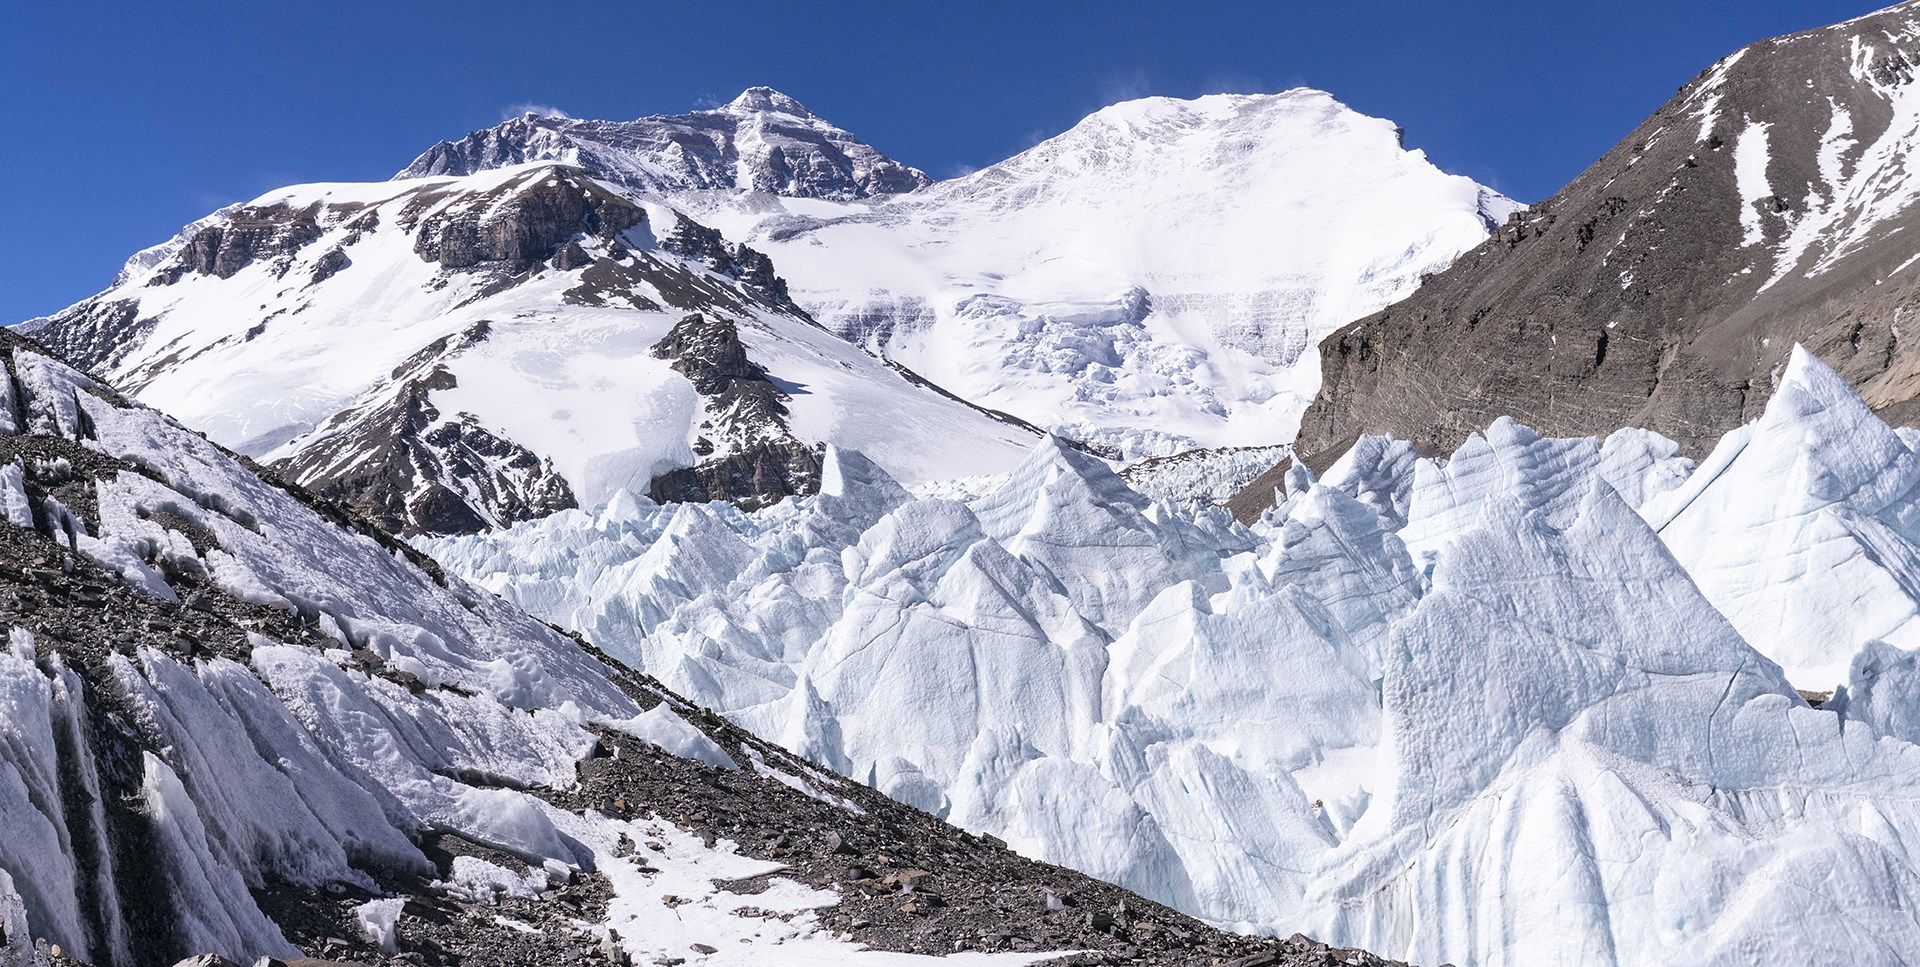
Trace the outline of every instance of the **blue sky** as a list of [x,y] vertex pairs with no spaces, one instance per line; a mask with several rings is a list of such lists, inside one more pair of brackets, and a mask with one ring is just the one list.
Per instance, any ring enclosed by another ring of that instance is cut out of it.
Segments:
[[0,145],[0,324],[57,310],[104,287],[127,255],[215,208],[291,182],[384,179],[434,142],[496,123],[518,104],[550,105],[576,116],[626,118],[726,101],[747,85],[774,85],[893,156],[943,178],[995,162],[1067,127],[1099,106],[1129,97],[1322,87],[1361,111],[1394,119],[1440,165],[1532,202],[1560,187],[1717,57],[1760,38],[1857,16],[1883,4],[1834,0],[1487,2],[1016,2],[548,3],[460,2],[59,2],[0,0],[0,91],[8,117]]

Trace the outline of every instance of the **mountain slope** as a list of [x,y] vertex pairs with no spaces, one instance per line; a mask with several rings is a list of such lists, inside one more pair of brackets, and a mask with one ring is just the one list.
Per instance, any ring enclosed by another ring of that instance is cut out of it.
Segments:
[[721,108],[674,116],[653,116],[630,121],[591,121],[530,113],[454,142],[440,142],[399,173],[397,179],[447,175],[462,176],[530,162],[555,162],[587,168],[609,181],[637,191],[661,193],[695,189],[745,189],[796,197],[846,200],[913,191],[931,182],[924,173],[891,160],[853,135],[817,117],[791,97],[766,87],[753,87]]
[[393,531],[466,532],[602,501],[622,486],[672,499],[735,499],[757,505],[816,486],[820,444],[830,441],[874,450],[908,481],[1011,467],[1033,436],[1019,421],[973,408],[824,331],[794,304],[768,259],[656,201],[640,201],[576,168],[531,163],[465,177],[289,187],[194,225],[182,240],[135,259],[115,288],[25,329],[65,354],[243,453],[279,467],[294,481],[348,501]]
[[1443,174],[1419,152],[1404,151],[1392,123],[1354,112],[1322,92],[1301,89],[1274,95],[1216,95],[1189,101],[1155,97],[1113,105],[1008,161],[907,195],[838,205],[721,192],[686,199],[698,216],[772,254],[792,283],[796,299],[827,326],[981,404],[1016,412],[1059,432],[1133,457],[1198,446],[1286,443],[1312,388],[1314,344],[1323,333],[1397,298],[1476,243],[1516,205],[1467,179]]
[[1798,341],[1832,362],[1875,408],[1897,423],[1914,418],[1920,355],[1901,335],[1899,317],[1920,300],[1919,243],[1913,236],[1920,186],[1907,161],[1920,140],[1920,88],[1912,76],[1920,55],[1920,5],[1905,3],[1855,21],[1755,44],[1706,70],[1564,190],[1515,218],[1411,297],[1328,337],[1321,345],[1322,385],[1300,428],[1297,452],[1333,455],[1358,433],[1396,434],[1428,452],[1445,452],[1493,417],[1510,414],[1547,433],[1576,435],[1635,425],[1657,430],[1697,456],[1722,433],[1756,416],[1768,399],[1790,347]]
[[67,964],[148,967],[203,953],[251,964],[256,957],[324,956],[331,962],[491,965],[660,963],[930,966],[963,949],[980,966],[1030,964],[1062,951],[1087,951],[1082,963],[1323,964],[1324,946],[1226,935],[1106,884],[1030,861],[842,779],[694,708],[658,684],[457,578],[338,507],[264,479],[202,437],[71,369],[10,332],[0,339],[0,799],[0,964]]
[[[864,783],[1037,856],[1110,879],[1213,922],[1278,930],[1313,922],[1332,939],[1427,963],[1740,964],[1791,961],[1811,950],[1856,950],[1861,961],[1906,962],[1920,955],[1920,860],[1911,847],[1920,828],[1920,728],[1902,705],[1920,690],[1909,646],[1920,610],[1920,434],[1889,429],[1824,364],[1800,353],[1759,422],[1732,433],[1698,470],[1671,441],[1637,429],[1598,439],[1546,439],[1504,418],[1443,459],[1420,458],[1408,443],[1369,436],[1318,479],[1301,467],[1286,479],[1286,502],[1255,529],[1235,526],[1216,508],[1192,516],[1134,493],[1099,461],[1049,439],[994,490],[965,501],[912,497],[858,455],[830,450],[822,494],[758,511],[625,500],[500,532],[421,544],[449,569],[591,637],[696,701]],[[1825,707],[1811,707],[1795,689],[1837,690]]]

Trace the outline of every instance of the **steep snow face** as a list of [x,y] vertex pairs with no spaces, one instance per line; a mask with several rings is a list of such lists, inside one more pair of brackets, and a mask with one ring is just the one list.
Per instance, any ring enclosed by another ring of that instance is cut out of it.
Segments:
[[[774,463],[805,478],[825,441],[872,451],[899,478],[909,482],[1009,469],[1036,437],[1024,426],[966,405],[820,328],[792,303],[768,261],[657,202],[638,202],[575,169],[535,163],[458,178],[302,186],[271,193],[207,224],[156,260],[138,256],[122,284],[33,328],[34,335],[242,454],[279,464],[294,481],[350,500],[394,530],[469,531],[606,499],[622,487],[641,492],[670,471],[733,460],[752,469]],[[767,500],[808,488],[789,481],[769,492],[701,494]]]
[[1274,95],[1217,95],[1189,101],[1154,97],[1111,106],[1022,154],[971,175],[884,201],[836,206],[725,194],[688,199],[700,216],[774,254],[802,303],[825,325],[896,359],[971,400],[1040,422],[1062,434],[1110,446],[1126,457],[1160,455],[1197,445],[1268,445],[1286,442],[1316,383],[1315,343],[1331,329],[1396,300],[1485,235],[1517,205],[1402,148],[1392,123],[1358,114],[1321,92],[1302,89]]
[[630,121],[596,121],[530,113],[454,142],[440,142],[398,174],[397,179],[445,175],[469,175],[496,168],[541,161],[584,166],[612,182],[643,192],[668,192],[695,189],[743,189],[792,197],[846,200],[913,191],[931,182],[923,172],[892,160],[848,132],[818,118],[793,98],[767,87],[753,87],[722,108],[674,116],[652,116]]
[[[988,493],[965,500],[912,497],[857,453],[829,451],[830,491],[751,515],[722,506],[658,507],[633,497],[488,535],[424,543],[449,568],[588,636],[733,719],[847,775],[1037,856],[1092,872],[1222,923],[1322,935],[1420,963],[1753,963],[1846,945],[1892,961],[1920,956],[1910,904],[1919,899],[1920,729],[1901,703],[1920,689],[1909,653],[1871,640],[1908,627],[1914,450],[1906,435],[1885,428],[1813,357],[1797,354],[1766,414],[1696,471],[1671,442],[1644,431],[1558,441],[1501,420],[1446,460],[1424,459],[1396,440],[1364,438],[1318,482],[1302,468],[1287,477],[1282,502],[1251,530],[1212,510],[1193,515],[1137,495],[1100,463],[1050,441]],[[1838,667],[1851,679],[1824,709],[1801,699],[1802,676]]]

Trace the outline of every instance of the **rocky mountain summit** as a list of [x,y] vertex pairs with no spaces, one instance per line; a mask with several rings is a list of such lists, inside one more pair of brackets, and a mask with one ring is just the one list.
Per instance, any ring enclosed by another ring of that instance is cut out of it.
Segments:
[[1920,414],[1920,348],[1902,335],[1901,315],[1920,302],[1919,182],[1909,168],[1920,139],[1920,5],[1907,2],[1853,21],[1757,43],[1714,64],[1562,191],[1505,222],[1490,238],[1402,301],[1339,330],[1320,344],[1321,389],[1302,421],[1295,449],[1321,467],[1361,433],[1393,434],[1430,453],[1446,452],[1497,415],[1511,415],[1547,433],[1578,435],[1633,425],[1655,429],[1697,456],[1722,433],[1760,414],[1796,341],[1828,360],[1889,420],[1907,423]]
[[529,113],[456,141],[438,143],[395,176],[400,179],[448,175],[461,176],[532,162],[554,162],[580,166],[608,181],[637,191],[659,193],[692,190],[743,189],[791,197],[851,200],[914,191],[932,182],[923,172],[893,160],[851,134],[815,116],[792,97],[766,87],[751,87],[724,107],[671,116],[652,116],[629,121],[598,121]]

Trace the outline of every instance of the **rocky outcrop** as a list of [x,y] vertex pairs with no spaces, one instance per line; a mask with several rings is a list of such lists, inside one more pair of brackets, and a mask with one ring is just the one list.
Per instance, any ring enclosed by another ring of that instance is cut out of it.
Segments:
[[470,174],[529,162],[558,161],[579,165],[619,185],[645,192],[717,189],[751,189],[789,196],[846,200],[913,191],[932,182],[924,173],[895,161],[850,134],[813,115],[796,100],[769,88],[756,86],[720,109],[623,121],[593,121],[529,113],[455,142],[442,142],[421,155],[395,178]]
[[458,385],[445,361],[487,338],[490,326],[483,322],[458,335],[438,339],[394,371],[390,387],[366,403],[340,413],[314,434],[314,440],[272,467],[291,482],[342,503],[391,532],[410,535],[472,533],[546,515],[578,505],[571,488],[546,459],[490,430],[469,413],[445,414],[430,400],[433,392]]
[[449,269],[467,269],[486,263],[502,263],[511,270],[522,270],[554,256],[580,234],[610,240],[645,221],[645,210],[605,188],[577,169],[554,167],[537,169],[518,176],[491,192],[462,194],[450,204],[440,192],[420,192],[402,215],[415,233],[415,252],[423,259]]
[[771,259],[742,243],[730,243],[718,231],[682,217],[671,233],[661,240],[661,248],[673,254],[701,262],[714,272],[736,280],[748,291],[761,297],[769,306],[802,318],[811,318],[789,295],[787,283],[776,274]]
[[300,209],[283,204],[237,209],[216,224],[203,228],[191,236],[168,264],[150,280],[149,284],[172,284],[191,272],[227,279],[254,261],[293,254],[324,233],[319,221],[320,207],[317,203]]
[[1581,435],[1640,425],[1671,437],[1696,456],[1721,433],[1758,415],[1796,341],[1832,364],[1890,421],[1908,421],[1920,412],[1920,345],[1901,334],[1903,312],[1919,306],[1920,186],[1903,169],[1920,132],[1912,65],[1920,61],[1920,8],[1909,2],[1845,24],[1758,43],[1705,71],[1565,189],[1507,222],[1492,238],[1425,283],[1412,297],[1341,329],[1321,343],[1323,385],[1300,427],[1295,449],[1309,460],[1362,432],[1398,435],[1428,453],[1446,452],[1497,416],[1510,415],[1548,435]]
[[787,424],[786,395],[748,355],[735,323],[727,316],[695,314],[682,318],[652,350],[690,381],[701,398],[705,416],[693,446],[696,464],[654,477],[649,496],[659,502],[728,500],[750,510],[793,495],[817,492],[822,468],[820,450],[794,437]]

